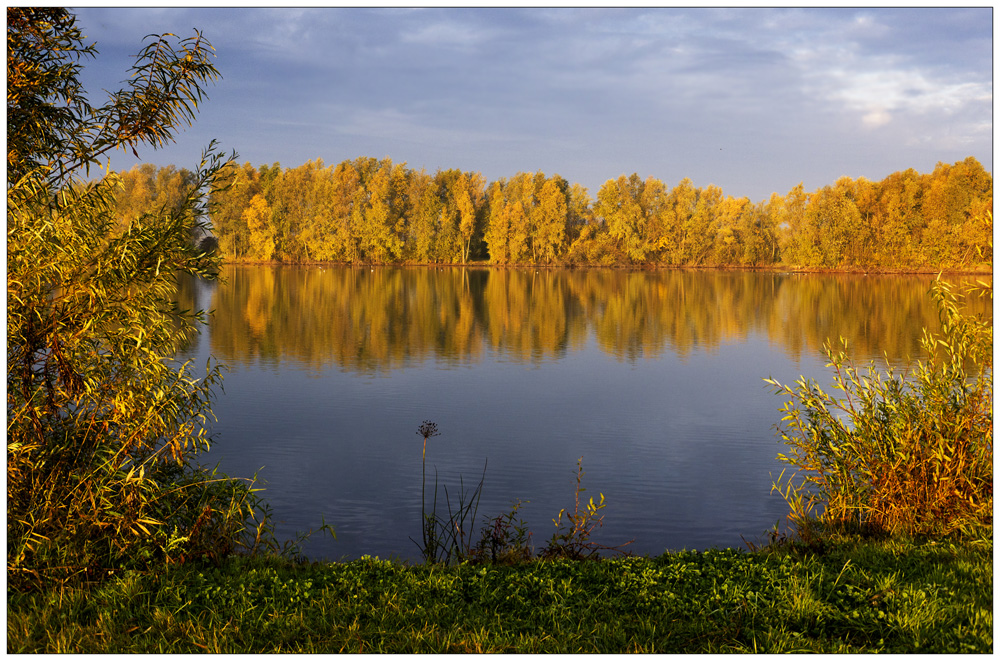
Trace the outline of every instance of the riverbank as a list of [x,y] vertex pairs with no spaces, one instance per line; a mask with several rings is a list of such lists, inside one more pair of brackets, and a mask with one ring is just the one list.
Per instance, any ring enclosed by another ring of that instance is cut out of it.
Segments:
[[127,572],[93,588],[55,588],[41,594],[8,594],[8,653],[333,653],[337,652],[398,653],[480,652],[557,653],[892,652],[992,653],[992,538],[973,542],[834,539],[817,548],[783,544],[751,552],[730,549],[587,561],[530,562],[513,565],[415,566],[369,558],[343,563],[295,564],[278,558],[231,558],[218,567],[186,565],[157,572]]
[[898,267],[870,267],[852,266],[836,268],[808,267],[778,264],[753,266],[733,265],[714,265],[710,266],[651,264],[613,265],[572,263],[558,264],[494,264],[484,260],[474,260],[464,263],[395,262],[391,263],[360,262],[356,263],[315,261],[297,261],[293,262],[240,260],[221,262],[227,266],[267,266],[344,268],[467,268],[507,270],[534,269],[556,270],[561,269],[576,270],[649,271],[734,271],[769,272],[781,274],[822,274],[833,275],[840,274],[863,275],[935,275],[940,274],[952,276],[963,275],[992,276],[992,268],[986,265],[941,268],[921,267],[906,268]]

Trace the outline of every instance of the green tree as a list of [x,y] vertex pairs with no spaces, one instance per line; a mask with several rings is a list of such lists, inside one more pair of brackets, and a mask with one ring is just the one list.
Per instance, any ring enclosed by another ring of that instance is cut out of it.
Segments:
[[192,333],[191,317],[171,305],[179,273],[212,278],[216,260],[198,251],[189,238],[205,225],[205,199],[226,159],[208,147],[180,205],[155,208],[118,224],[114,201],[122,179],[113,173],[99,180],[86,180],[86,173],[108,149],[163,145],[194,115],[205,84],[217,79],[210,44],[199,34],[179,41],[171,35],[151,36],[136,60],[128,90],[112,93],[106,106],[91,108],[78,81],[79,59],[96,51],[84,45],[74,17],[63,9],[8,8],[8,71],[7,390],[8,578],[13,586],[59,574],[104,575],[102,570],[182,555],[227,553],[245,529],[251,493],[229,479],[211,478],[192,459],[209,444],[202,424],[210,414],[210,388],[219,375],[213,366],[199,376],[192,365],[173,363],[174,348]]

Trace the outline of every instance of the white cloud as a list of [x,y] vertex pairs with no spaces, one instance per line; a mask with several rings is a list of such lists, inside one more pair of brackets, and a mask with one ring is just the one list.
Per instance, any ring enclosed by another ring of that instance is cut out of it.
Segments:
[[858,114],[866,127],[875,128],[885,125],[894,117],[933,115],[953,116],[971,104],[988,103],[992,100],[991,84],[973,81],[953,81],[933,80],[927,73],[917,70],[893,69],[887,64],[867,70],[837,68],[827,71],[826,98],[843,104],[845,109]]

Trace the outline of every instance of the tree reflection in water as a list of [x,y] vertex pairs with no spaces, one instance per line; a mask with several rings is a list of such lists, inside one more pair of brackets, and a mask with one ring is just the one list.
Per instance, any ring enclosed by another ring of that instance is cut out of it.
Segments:
[[[927,293],[932,277],[795,274],[740,271],[653,271],[392,267],[252,267],[228,267],[212,298],[211,350],[219,359],[232,364],[294,360],[317,369],[332,365],[362,373],[390,371],[430,357],[462,363],[477,363],[487,351],[528,363],[555,358],[584,345],[591,334],[602,350],[625,362],[670,351],[682,357],[697,349],[712,351],[722,343],[759,333],[797,359],[803,352],[819,353],[825,340],[845,337],[859,359],[888,357],[896,363],[918,355],[921,327],[936,329],[938,323]],[[976,312],[993,317],[989,302],[972,300]]]

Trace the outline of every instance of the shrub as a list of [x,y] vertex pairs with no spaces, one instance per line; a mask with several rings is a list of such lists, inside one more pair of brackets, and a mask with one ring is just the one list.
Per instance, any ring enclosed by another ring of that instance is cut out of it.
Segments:
[[[838,395],[825,392],[814,381],[801,378],[791,387],[765,378],[777,393],[791,398],[779,411],[784,414],[778,430],[790,450],[778,458],[795,468],[787,479],[783,472],[774,486],[790,505],[789,519],[803,537],[823,532],[823,527],[907,535],[943,536],[953,534],[975,535],[992,525],[992,324],[960,312],[960,294],[938,278],[929,291],[939,310],[940,335],[925,331],[921,343],[926,358],[899,374],[890,367],[881,372],[871,363],[866,370],[858,370],[847,356],[846,342],[839,352],[825,346]],[[992,286],[981,282],[967,293],[992,296]]]
[[114,214],[117,175],[87,181],[89,171],[108,150],[165,145],[181,124],[190,123],[207,83],[217,78],[210,44],[199,34],[176,43],[171,35],[153,36],[137,58],[128,90],[115,92],[104,107],[90,107],[78,80],[80,58],[95,54],[94,46],[84,46],[73,16],[61,8],[8,8],[7,430],[8,579],[13,587],[73,576],[99,577],[119,567],[201,556],[220,557],[242,544],[258,545],[268,528],[256,515],[257,499],[251,485],[199,467],[194,459],[210,446],[204,424],[210,418],[212,389],[221,377],[212,363],[202,370],[173,361],[174,351],[190,337],[199,314],[179,309],[173,302],[179,274],[213,278],[218,262],[194,244],[205,228],[205,200],[227,160],[208,147],[182,205],[148,211],[121,223]]

